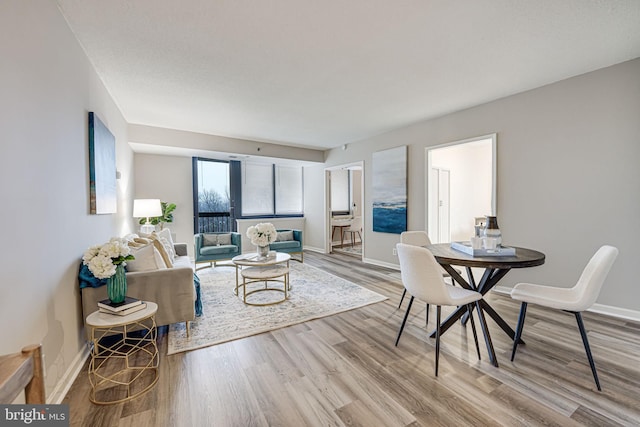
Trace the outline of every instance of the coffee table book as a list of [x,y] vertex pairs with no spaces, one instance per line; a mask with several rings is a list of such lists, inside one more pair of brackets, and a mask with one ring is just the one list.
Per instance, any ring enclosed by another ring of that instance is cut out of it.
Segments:
[[465,253],[472,256],[516,256],[516,249],[513,247],[504,246],[498,247],[494,249],[474,249],[469,242],[458,241],[460,242],[451,242],[451,248],[458,251]]
[[142,302],[142,303],[131,307],[124,310],[117,311],[113,311],[99,307],[100,312],[118,316],[125,316],[132,313],[142,310],[147,307],[146,303]]
[[143,302],[139,299],[127,296],[123,302],[114,304],[109,299],[105,299],[98,302],[98,307],[111,312],[117,312],[125,310],[142,304]]

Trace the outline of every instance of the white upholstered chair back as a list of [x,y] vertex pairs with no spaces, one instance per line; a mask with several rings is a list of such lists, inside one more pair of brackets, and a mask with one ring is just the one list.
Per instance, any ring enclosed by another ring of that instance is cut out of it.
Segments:
[[344,231],[351,232],[361,232],[362,228],[362,217],[354,217],[348,229]]
[[399,243],[396,246],[400,263],[401,275],[403,283],[409,294],[424,302],[437,305],[456,305],[452,300],[449,293],[445,287],[451,287],[444,282],[441,268],[431,252],[425,248],[407,244]]
[[427,246],[432,244],[428,235],[425,231],[406,231],[401,233],[400,240],[401,243],[416,246]]
[[576,300],[571,305],[568,309],[575,311],[584,311],[591,307],[597,300],[603,284],[619,252],[617,248],[608,245],[604,245],[594,254],[584,269],[577,283],[572,289],[575,293]]

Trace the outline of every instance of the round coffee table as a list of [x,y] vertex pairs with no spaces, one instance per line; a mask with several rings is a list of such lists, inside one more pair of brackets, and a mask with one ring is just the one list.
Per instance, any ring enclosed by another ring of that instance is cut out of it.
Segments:
[[[257,254],[245,254],[234,257],[232,260],[236,268],[236,279],[235,294],[239,296],[239,288],[242,287],[243,291],[243,300],[244,304],[261,306],[277,304],[286,301],[290,289],[289,276],[289,263],[291,256],[287,253],[275,252],[271,252],[269,257],[263,258],[258,257]],[[262,302],[252,302],[247,300],[247,297],[258,292],[264,292],[269,291],[279,292],[283,294],[283,298],[274,301]],[[247,290],[248,284],[264,282],[264,287]],[[268,286],[269,282],[282,282],[283,288],[278,287]],[[239,280],[239,273],[242,277],[242,284]]]

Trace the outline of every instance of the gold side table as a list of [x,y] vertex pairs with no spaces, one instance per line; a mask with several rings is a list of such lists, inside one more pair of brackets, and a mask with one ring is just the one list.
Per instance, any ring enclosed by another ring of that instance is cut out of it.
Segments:
[[[240,286],[243,290],[243,302],[248,305],[260,306],[264,306],[276,304],[286,301],[288,299],[289,281],[289,267],[285,265],[276,265],[250,267],[242,269],[241,273],[243,280]],[[271,291],[279,292],[283,294],[281,299],[264,302],[252,302],[246,298],[255,293]],[[264,287],[259,287],[248,291],[247,286],[252,283],[258,283],[264,281]],[[268,286],[268,282],[280,282],[283,284],[282,288]]]
[[[97,311],[90,314],[86,319],[86,323],[91,329],[91,339],[93,346],[88,374],[91,387],[89,398],[91,402],[102,405],[119,403],[127,401],[137,397],[150,390],[156,383],[158,379],[159,354],[156,342],[157,332],[155,317],[158,306],[152,302],[146,302],[146,308],[134,313],[124,316],[120,316]],[[115,340],[110,342],[109,336],[116,336]],[[104,338],[106,343],[100,343]]]

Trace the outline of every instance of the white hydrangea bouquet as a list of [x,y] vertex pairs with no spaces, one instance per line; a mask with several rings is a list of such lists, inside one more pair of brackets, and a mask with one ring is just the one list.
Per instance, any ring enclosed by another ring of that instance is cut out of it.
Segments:
[[252,244],[261,247],[267,246],[271,243],[275,241],[277,237],[277,233],[276,229],[274,225],[270,223],[260,223],[249,227],[246,234],[248,238],[250,238]]
[[83,256],[83,262],[89,269],[94,276],[99,279],[106,279],[112,277],[116,272],[117,266],[121,264],[126,265],[126,261],[130,261],[136,258],[130,254],[130,248],[125,239],[114,237],[108,242],[102,245],[95,245],[86,250]]

